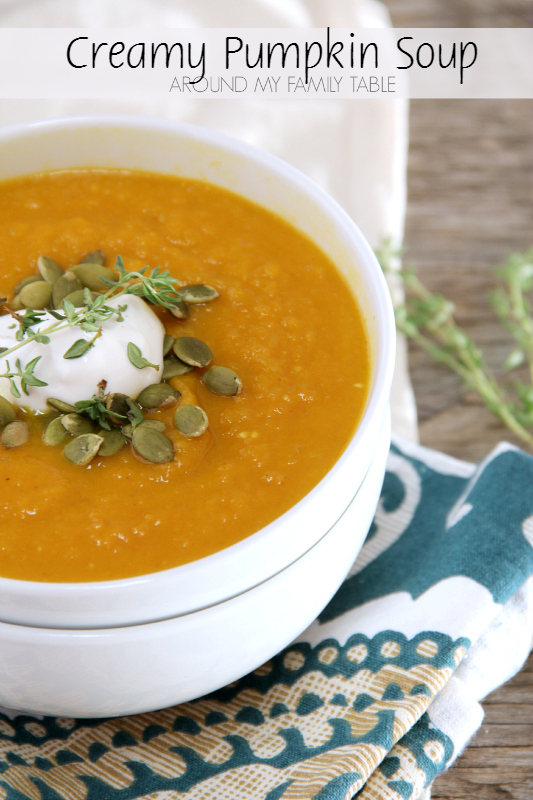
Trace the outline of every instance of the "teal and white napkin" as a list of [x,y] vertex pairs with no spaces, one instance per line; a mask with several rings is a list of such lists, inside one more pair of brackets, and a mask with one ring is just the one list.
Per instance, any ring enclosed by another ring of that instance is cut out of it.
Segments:
[[378,510],[362,551],[344,583],[320,616],[296,641],[268,663],[233,684],[199,700],[157,712],[113,720],[79,720],[0,713],[0,797],[9,800],[175,800],[349,800],[418,800],[437,775],[447,768],[482,721],[480,699],[519,668],[529,649],[533,620],[526,596],[533,580],[533,458],[505,444],[477,467],[399,440],[393,443]]

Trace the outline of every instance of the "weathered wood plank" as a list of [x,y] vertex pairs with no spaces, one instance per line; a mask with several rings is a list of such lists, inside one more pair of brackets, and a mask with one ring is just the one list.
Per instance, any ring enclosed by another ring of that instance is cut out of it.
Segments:
[[[510,346],[509,338],[496,321],[487,297],[496,285],[493,270],[511,252],[533,246],[533,101],[423,101],[411,102],[408,184],[408,206],[405,236],[406,261],[414,265],[421,279],[432,291],[444,293],[456,303],[458,321],[482,347],[492,370],[501,364]],[[450,771],[436,779],[431,796],[436,800],[533,800],[533,655],[521,673],[485,700],[485,724]],[[470,393],[465,391],[458,378],[433,363],[425,354],[411,347],[410,363],[420,422],[421,443],[473,462],[483,458],[501,439],[517,442]],[[396,27],[533,27],[533,3],[529,0],[384,0]]]
[[530,716],[533,709],[530,705],[530,715],[529,723],[520,723],[514,722],[483,724],[475,737],[475,741],[471,743],[472,747],[482,748],[487,747],[528,747],[533,739],[533,716]]
[[443,776],[435,783],[432,793],[432,800],[484,800],[530,800],[533,796],[533,782],[525,775],[512,770],[502,776],[502,782],[496,785],[492,783],[494,776],[494,770],[487,768],[487,775],[481,775],[471,770],[468,777],[460,770],[451,772]]
[[533,716],[533,702],[525,704],[514,704],[512,709],[509,709],[509,704],[505,702],[484,701],[483,705],[485,713],[485,724],[516,724],[518,725],[531,723]]

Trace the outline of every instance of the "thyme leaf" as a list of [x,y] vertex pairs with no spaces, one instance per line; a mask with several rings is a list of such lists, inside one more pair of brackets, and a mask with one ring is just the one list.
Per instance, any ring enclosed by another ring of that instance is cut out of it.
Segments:
[[[23,368],[19,358],[15,363],[15,369],[13,372],[9,363],[6,359],[7,370],[0,377],[8,379],[10,384],[10,393],[17,398],[21,398],[21,388],[25,395],[29,395],[27,386],[47,386],[47,383],[39,379],[33,374],[36,366],[41,357],[40,355],[33,359]],[[16,377],[20,380],[20,389],[15,382]]]
[[138,346],[131,342],[129,342],[127,346],[127,354],[130,361],[137,369],[141,369],[147,367],[151,367],[158,371],[160,366],[155,364],[150,363],[147,359],[142,356],[142,352]]

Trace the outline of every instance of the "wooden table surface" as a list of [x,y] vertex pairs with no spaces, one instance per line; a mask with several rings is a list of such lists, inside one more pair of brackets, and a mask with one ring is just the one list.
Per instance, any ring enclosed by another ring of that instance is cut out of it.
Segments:
[[[420,100],[411,102],[408,180],[408,205],[405,238],[405,262],[414,265],[420,278],[431,290],[444,293],[456,303],[458,321],[483,348],[492,367],[500,365],[511,344],[497,323],[486,297],[494,286],[493,269],[513,251],[533,246],[533,100],[466,100],[460,101]],[[533,800],[533,654],[519,674],[484,700],[485,720],[483,726],[455,765],[435,782],[431,797],[442,800],[504,800]],[[474,397],[466,393],[456,376],[433,364],[425,354],[410,348],[410,369],[417,402],[421,443],[472,462],[486,455],[499,440],[513,438]],[[533,27],[533,0],[385,0],[395,27]]]

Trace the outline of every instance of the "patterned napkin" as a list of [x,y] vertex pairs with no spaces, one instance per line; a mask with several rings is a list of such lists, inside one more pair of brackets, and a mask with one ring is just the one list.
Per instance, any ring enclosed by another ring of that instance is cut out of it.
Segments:
[[481,722],[480,698],[515,670],[527,654],[532,624],[523,598],[533,579],[533,458],[503,444],[477,468],[398,439],[392,445],[380,503],[367,540],[351,572],[322,614],[291,646],[251,674],[207,697],[162,711],[112,720],[81,720],[0,714],[0,797],[12,800],[35,798],[41,800],[175,800],[349,800],[416,800],[436,775],[445,770]]

